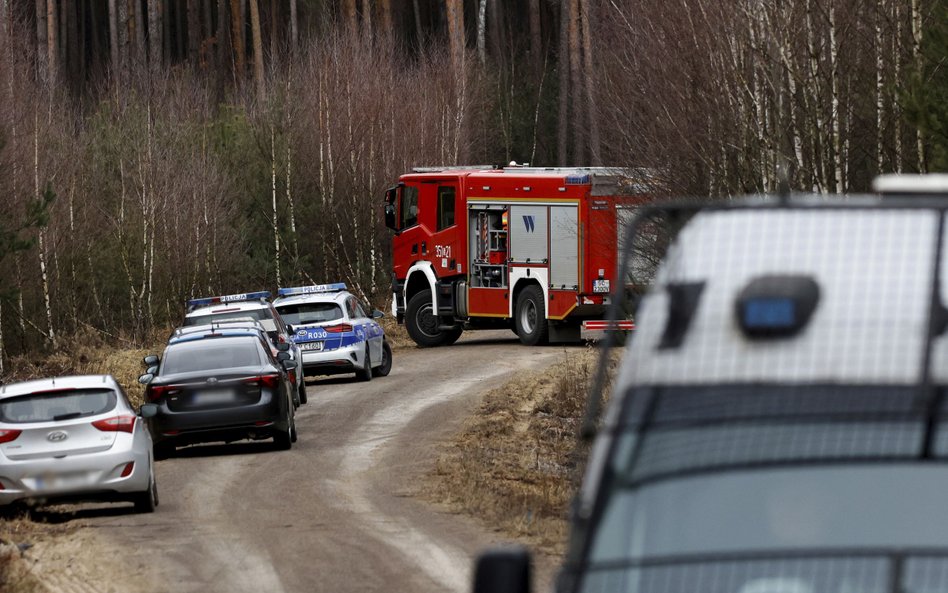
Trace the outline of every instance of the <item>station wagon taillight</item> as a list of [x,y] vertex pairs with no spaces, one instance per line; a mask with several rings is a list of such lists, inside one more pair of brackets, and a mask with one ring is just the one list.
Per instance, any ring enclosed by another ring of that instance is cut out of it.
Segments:
[[6,429],[0,429],[0,444],[10,442],[16,439],[21,434],[22,430]]
[[136,416],[130,415],[123,415],[92,422],[92,425],[100,431],[111,432],[123,432],[132,433],[135,426]]
[[352,325],[344,323],[326,327],[322,328],[326,331],[332,333],[343,333],[352,331]]

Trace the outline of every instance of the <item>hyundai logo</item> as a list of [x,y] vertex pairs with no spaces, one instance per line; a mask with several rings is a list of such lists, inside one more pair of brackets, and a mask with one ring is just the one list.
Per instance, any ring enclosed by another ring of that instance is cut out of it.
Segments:
[[68,437],[68,433],[61,431],[55,431],[47,434],[47,439],[52,442],[60,442],[66,440]]

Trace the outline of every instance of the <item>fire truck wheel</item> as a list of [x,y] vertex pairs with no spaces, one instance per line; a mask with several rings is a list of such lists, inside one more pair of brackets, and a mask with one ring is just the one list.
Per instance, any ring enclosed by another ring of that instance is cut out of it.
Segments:
[[444,332],[445,338],[444,345],[452,345],[459,339],[463,332],[463,327],[459,326],[449,331]]
[[517,301],[515,320],[516,333],[524,345],[534,345],[545,343],[548,333],[548,322],[546,318],[542,291],[539,286],[530,285],[521,292]]
[[409,335],[420,347],[433,347],[445,344],[449,336],[444,332],[438,329],[439,321],[432,311],[431,296],[429,290],[422,290],[410,298],[406,307],[405,324]]

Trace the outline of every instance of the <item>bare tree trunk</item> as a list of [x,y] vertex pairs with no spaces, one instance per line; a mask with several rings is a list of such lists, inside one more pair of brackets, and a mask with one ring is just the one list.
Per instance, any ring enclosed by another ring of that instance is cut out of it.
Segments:
[[[272,193],[272,226],[274,241],[274,261],[277,287],[281,284],[280,253],[280,239],[278,223],[277,187],[276,176],[276,162],[275,135],[272,123],[270,129],[271,151],[271,171]],[[256,4],[256,0],[251,0],[252,4]]]
[[279,63],[279,7],[279,3],[266,3],[270,6],[267,14],[269,19],[269,71],[274,71]]
[[[912,0],[911,5],[911,18],[913,45],[912,46],[913,64],[916,72],[921,73],[922,68],[921,57],[921,45],[923,37],[922,17],[920,5],[920,0]],[[927,171],[924,134],[921,128],[916,125],[916,143],[918,163],[918,170],[921,174]]]
[[244,39],[244,22],[241,18],[242,10],[241,12],[240,0],[231,0],[232,39],[235,58],[234,66],[235,74],[235,81],[237,85],[242,84],[246,70],[246,59]]
[[59,67],[58,17],[56,0],[47,0],[47,32],[48,54],[47,58],[49,86],[50,90],[55,89],[58,83]]
[[[51,306],[49,280],[47,266],[46,241],[46,226],[39,228],[38,237],[38,252],[45,310],[47,321],[47,337],[52,347],[56,348],[56,338],[53,323],[53,318]],[[38,106],[34,103],[34,199],[38,201],[42,200],[39,177],[39,117]]]
[[[895,84],[898,85],[902,83],[902,63],[901,59],[902,49],[901,43],[903,32],[902,16],[899,1],[893,2],[894,16],[894,20],[896,23],[896,34],[894,38],[893,57],[893,67]],[[892,119],[894,132],[895,172],[900,174],[903,170],[902,117],[901,109],[897,100],[893,100],[893,115]]]
[[44,84],[49,81],[48,40],[47,41],[48,30],[47,19],[48,13],[47,0],[36,0],[35,4],[36,8],[37,60],[37,79]]
[[117,22],[116,22],[118,33],[119,59],[120,63],[119,70],[119,87],[123,86],[128,80],[129,74],[129,21],[128,4],[127,0],[118,0]]
[[413,0],[413,9],[416,30],[417,40],[418,47],[422,47],[425,39],[424,30],[422,26],[419,3],[418,0]]
[[344,0],[343,7],[344,17],[350,32],[354,32],[358,31],[358,13],[356,0]]
[[541,56],[545,59],[542,49],[542,36],[540,14],[540,0],[529,0],[529,7],[530,37],[530,53],[535,73],[541,65]]
[[263,104],[265,97],[265,88],[261,30],[260,18],[258,0],[250,0],[250,8],[253,44],[254,76],[258,101]]
[[591,156],[591,166],[602,166],[600,133],[598,122],[598,114],[596,96],[594,84],[597,77],[592,55],[591,19],[590,0],[581,0],[581,11],[583,50],[585,79],[584,84],[586,92],[587,110],[589,130],[589,145]]
[[[153,80],[157,79],[161,72],[163,64],[164,39],[163,22],[164,17],[163,12],[163,4],[162,0],[152,0],[148,2],[149,50],[149,70]],[[135,5],[138,6],[137,0]]]
[[557,66],[559,74],[559,84],[557,142],[557,161],[559,166],[566,166],[569,157],[567,152],[568,148],[569,98],[569,73],[569,4],[572,0],[560,0],[560,30],[559,49],[557,59]]
[[463,12],[462,0],[444,0],[445,4],[448,23],[449,42],[451,54],[452,63],[455,73],[460,73],[463,69],[463,61],[465,42]]
[[876,121],[877,125],[876,136],[876,168],[877,174],[882,174],[884,165],[883,154],[884,116],[884,68],[882,22],[885,11],[884,0],[878,0],[875,24],[876,91]]
[[113,83],[117,88],[119,85],[119,78],[121,70],[120,66],[118,26],[118,15],[116,5],[116,0],[109,0],[108,8],[109,10],[109,24],[111,68],[113,79]]
[[578,165],[585,164],[586,160],[583,133],[583,123],[581,99],[583,92],[583,82],[581,68],[581,52],[579,22],[579,0],[569,0],[569,65],[571,81],[571,90],[570,97],[571,101],[570,113],[573,129],[573,164]]
[[199,58],[201,33],[200,29],[199,0],[187,0],[187,27],[188,49],[188,59],[194,64],[198,64]]
[[362,0],[362,34],[366,39],[370,39],[374,36],[373,23],[373,10],[371,0]]
[[290,0],[290,19],[291,41],[291,51],[295,53],[298,49],[299,43],[298,18],[297,0]]
[[[145,14],[140,0],[125,0],[131,2],[133,8],[132,10],[134,19],[133,23],[135,44],[134,49],[134,61],[135,76],[143,75],[142,70],[146,68],[148,63],[148,55],[146,39],[146,26],[150,25],[153,26],[154,19],[152,17],[152,13],[155,5],[159,0],[152,0],[148,1],[148,10],[149,12],[147,25],[145,19]],[[153,28],[149,32],[151,46],[155,46],[155,39],[153,36]]]
[[233,72],[234,66],[234,50],[233,41],[231,35],[232,17],[229,12],[230,0],[218,0],[218,17],[216,37],[217,37],[218,65],[221,74],[229,70]]
[[383,35],[392,36],[395,32],[393,26],[392,13],[391,0],[380,0],[381,25],[383,29]]
[[477,48],[480,61],[482,65],[486,63],[486,28],[487,0],[480,0],[479,4],[477,24]]
[[830,6],[829,11],[830,58],[831,92],[832,96],[831,101],[831,122],[833,142],[833,158],[835,169],[835,193],[841,193],[845,192],[843,175],[842,148],[840,128],[841,124],[838,63],[838,46],[836,38],[836,31],[835,6]]

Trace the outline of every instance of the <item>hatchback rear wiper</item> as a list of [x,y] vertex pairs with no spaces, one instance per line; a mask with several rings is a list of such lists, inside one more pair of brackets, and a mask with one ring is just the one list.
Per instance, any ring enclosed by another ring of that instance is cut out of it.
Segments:
[[70,413],[62,414],[52,417],[54,421],[58,421],[72,419],[77,418],[82,416],[84,414],[81,412],[74,412]]

